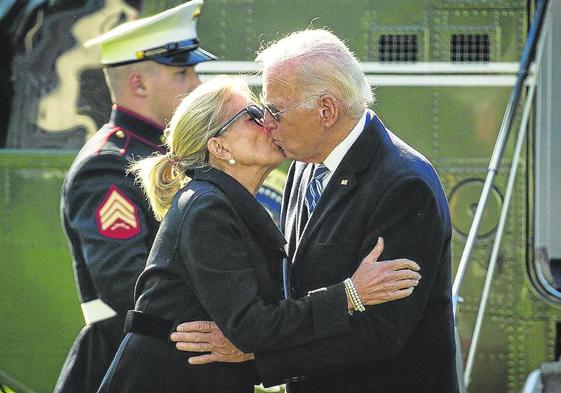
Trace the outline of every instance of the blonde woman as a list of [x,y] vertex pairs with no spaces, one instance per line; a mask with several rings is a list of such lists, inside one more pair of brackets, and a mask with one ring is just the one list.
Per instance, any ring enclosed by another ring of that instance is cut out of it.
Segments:
[[[98,392],[183,392],[250,393],[258,379],[252,353],[260,350],[300,345],[346,333],[349,327],[349,311],[356,307],[341,283],[334,291],[321,291],[299,300],[281,300],[281,262],[284,255],[285,240],[267,213],[254,197],[267,174],[283,160],[284,156],[263,127],[263,111],[255,103],[248,87],[242,79],[220,77],[200,86],[184,99],[171,120],[167,137],[168,155],[158,155],[136,162],[134,170],[149,199],[156,217],[162,221],[145,269],[138,279],[135,291],[136,309],[129,312],[126,327],[127,334]],[[191,367],[186,360],[190,354],[176,350],[168,336],[180,322],[213,319],[230,340],[241,350],[238,363],[217,363]],[[402,267],[386,284],[395,285],[384,300],[392,300],[408,296],[420,278],[413,261],[397,260],[386,263]],[[357,285],[358,295],[364,304],[380,303],[380,278],[367,286]],[[383,247],[377,247],[363,262],[356,274],[366,275]]]

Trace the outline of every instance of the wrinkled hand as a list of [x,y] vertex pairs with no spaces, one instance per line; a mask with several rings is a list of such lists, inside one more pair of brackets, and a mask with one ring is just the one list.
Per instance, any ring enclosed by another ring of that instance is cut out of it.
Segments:
[[374,249],[364,258],[356,271],[351,278],[359,295],[361,302],[365,305],[375,305],[407,297],[411,295],[414,289],[419,283],[421,276],[418,272],[420,268],[418,264],[408,259],[399,259],[377,262],[384,248],[384,240],[380,237]]
[[188,362],[193,365],[200,365],[215,362],[221,362],[238,363],[254,359],[253,354],[247,354],[241,351],[232,344],[222,333],[216,324],[212,321],[198,321],[183,323],[177,326],[177,331],[171,334],[171,340],[175,342],[178,350],[190,352],[210,352],[210,353],[197,356],[189,357]]

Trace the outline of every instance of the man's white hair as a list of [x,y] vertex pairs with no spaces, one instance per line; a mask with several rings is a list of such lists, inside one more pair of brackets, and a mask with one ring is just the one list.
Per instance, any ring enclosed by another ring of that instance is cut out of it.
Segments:
[[343,102],[349,114],[360,117],[368,105],[374,101],[374,95],[355,56],[338,37],[329,31],[322,29],[307,29],[307,30],[295,32],[273,43],[258,53],[256,61],[264,72],[283,63],[291,63],[295,69],[296,76],[303,89],[308,96],[327,94],[332,94]]

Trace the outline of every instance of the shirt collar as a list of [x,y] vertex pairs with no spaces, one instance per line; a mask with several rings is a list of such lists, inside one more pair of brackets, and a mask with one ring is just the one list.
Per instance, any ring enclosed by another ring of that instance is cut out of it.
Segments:
[[366,122],[366,117],[368,110],[365,110],[362,116],[351,132],[336,146],[326,158],[322,163],[329,169],[330,173],[334,173],[345,156],[351,147],[358,138],[362,132],[365,126]]
[[125,107],[114,105],[111,112],[110,123],[117,127],[141,137],[158,146],[162,144],[163,129],[160,125]]

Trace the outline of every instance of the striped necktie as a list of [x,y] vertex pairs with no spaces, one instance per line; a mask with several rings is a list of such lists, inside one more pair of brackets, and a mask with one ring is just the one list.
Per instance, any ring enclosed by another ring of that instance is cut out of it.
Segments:
[[318,203],[322,193],[323,189],[323,181],[329,172],[329,169],[325,165],[321,164],[316,164],[311,181],[309,183],[306,192],[306,205],[308,209],[308,214],[310,217]]

